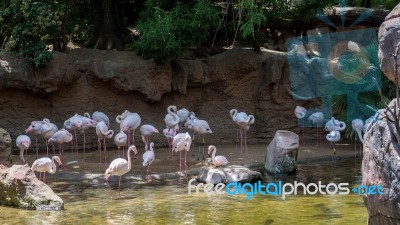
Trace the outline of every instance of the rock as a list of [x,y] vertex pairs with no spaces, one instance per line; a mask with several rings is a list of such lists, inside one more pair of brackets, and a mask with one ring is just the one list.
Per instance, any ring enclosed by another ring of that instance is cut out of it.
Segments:
[[215,184],[222,183],[228,183],[237,181],[238,182],[245,183],[247,182],[252,183],[262,178],[261,173],[256,171],[251,170],[245,167],[236,165],[227,165],[229,166],[220,167],[206,166],[201,168],[200,172],[197,178],[198,182]]
[[[367,195],[363,196],[364,203],[368,211],[368,224],[371,225],[377,224],[394,225],[400,223],[400,182],[399,178],[400,170],[400,160],[399,156],[400,148],[398,140],[396,138],[396,130],[394,124],[390,122],[382,116],[379,116],[378,121],[371,124],[364,135],[364,141],[362,168],[362,184],[367,186],[378,185],[383,186],[383,194]],[[392,110],[394,107],[394,100],[388,105]],[[387,114],[386,110],[384,110],[382,114],[383,115]],[[389,112],[389,118],[393,119]]]
[[284,130],[280,130],[276,132],[276,133],[274,138],[268,146],[266,150],[265,165],[265,170],[270,173],[290,173],[295,171],[296,167],[297,156],[299,145],[299,139],[298,135],[290,131]]
[[64,206],[63,200],[53,192],[51,188],[44,183],[38,180],[33,172],[28,165],[14,165],[9,168],[4,166],[0,166],[0,204],[3,205],[27,209],[46,210],[61,210]]
[[[384,22],[380,26],[378,35],[379,45],[379,50],[378,54],[379,58],[380,68],[387,77],[394,82],[395,81],[394,76],[394,57],[390,54],[395,54],[396,45],[400,44],[400,4],[398,4],[386,17]],[[400,57],[398,57],[397,60],[398,65],[400,65]],[[397,73],[400,74],[400,72]]]
[[10,136],[10,135],[7,131],[2,128],[0,128],[0,165],[9,165],[7,164],[11,163],[11,157],[10,159],[11,153],[12,140]]

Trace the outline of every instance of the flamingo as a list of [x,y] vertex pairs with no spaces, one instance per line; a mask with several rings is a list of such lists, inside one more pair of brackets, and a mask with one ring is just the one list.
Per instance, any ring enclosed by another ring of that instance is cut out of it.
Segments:
[[76,114],[64,122],[64,128],[70,131],[74,131],[74,142],[76,151],[78,151],[78,143],[77,139],[76,130],[80,129],[82,125],[82,116],[81,116],[76,113]]
[[[52,159],[45,157],[35,160],[31,167],[31,170],[39,172],[39,180],[42,179],[43,179],[43,183],[45,180],[45,173],[47,172],[51,174],[54,174],[56,171],[57,166],[56,168],[55,160],[59,165],[59,167],[63,164],[58,156],[53,156]],[[42,174],[43,172],[43,176],[42,178]]]
[[127,136],[125,132],[121,131],[119,133],[115,135],[114,140],[115,145],[118,147],[118,158],[119,156],[119,152],[121,147],[123,147],[123,157],[125,157],[124,154],[124,148],[127,144]]
[[363,127],[363,133],[366,133],[368,127],[374,120],[374,116],[369,117],[371,118],[366,119]]
[[177,112],[177,107],[173,105],[172,105],[167,108],[167,110],[168,114],[166,115],[164,120],[166,125],[169,129],[178,129],[178,125],[180,120],[179,117],[176,112]]
[[[147,171],[147,176],[150,170],[150,168],[149,170],[151,163],[154,161],[155,157],[154,148],[154,144],[152,141],[149,146],[149,149],[147,149],[146,150],[143,155],[143,166],[148,166]],[[146,148],[147,148],[147,142],[146,144]]]
[[224,166],[228,164],[228,160],[223,156],[215,156],[216,152],[216,147],[214,145],[210,145],[208,148],[208,154],[209,156],[212,152],[212,159],[211,157],[212,163],[213,165],[217,167],[220,166]]
[[180,133],[174,136],[172,144],[172,149],[176,152],[178,152],[179,150],[180,156],[180,174],[182,177],[182,158],[181,154],[183,150],[184,152],[185,159],[184,162],[185,170],[187,170],[186,156],[188,151],[190,150],[191,142],[192,144],[192,139],[189,134],[188,132],[184,133]]
[[85,111],[84,116],[97,122],[99,122],[104,121],[109,128],[110,126],[110,121],[108,116],[104,113],[99,111],[95,111],[95,113],[94,111],[91,117],[90,114],[86,112]]
[[[42,125],[42,130],[41,134],[45,140],[46,141],[46,145],[47,155],[48,157],[48,150],[49,152],[48,145],[48,139],[52,137],[58,130],[58,127],[53,123],[51,123],[49,119],[45,118],[43,120],[44,123]],[[55,154],[54,149],[54,144],[53,147],[53,154]]]
[[[241,155],[243,152],[243,145],[245,146],[246,152],[247,154],[247,148],[246,131],[249,130],[251,123],[252,125],[255,121],[255,119],[253,115],[248,115],[244,112],[239,112],[235,109],[231,109],[233,110],[230,110],[230,114],[233,120],[237,125],[239,128],[240,135],[241,141]],[[243,138],[243,134],[244,136],[244,141]]]
[[[142,136],[142,140],[143,139],[145,140],[145,144],[150,143],[150,139],[151,135],[158,133],[160,132],[153,126],[148,124],[145,124],[140,127],[140,132]],[[147,149],[150,146],[146,146]]]
[[169,159],[173,159],[172,144],[173,139],[176,134],[176,130],[174,129],[165,128],[163,131],[164,136],[166,137],[168,142],[169,148],[169,152],[168,157]]
[[26,135],[19,135],[16,140],[16,144],[17,146],[20,150],[20,158],[24,164],[25,162],[26,164],[26,160],[24,158],[24,151],[28,149],[29,148],[31,143],[31,139]]
[[[78,129],[82,134],[83,132],[83,143],[84,159],[85,157],[85,153],[86,137],[86,133],[84,132],[90,128],[95,128],[98,122],[89,118],[85,116],[80,116],[80,117],[82,124]],[[105,123],[107,124],[106,121]],[[77,152],[78,154],[78,151]]]
[[55,142],[59,144],[60,144],[59,155],[62,156],[64,155],[64,149],[63,147],[64,143],[67,143],[72,141],[73,137],[71,133],[67,130],[63,128],[62,129],[53,134],[53,136],[52,137],[48,139],[48,143],[52,143]]
[[120,129],[123,131],[128,133],[128,145],[131,145],[130,140],[130,134],[132,130],[132,144],[134,144],[134,134],[136,129],[140,126],[141,122],[141,117],[136,113],[132,113],[127,110],[125,110],[125,112],[120,115],[117,116],[116,119],[117,122],[120,123]]
[[313,127],[316,126],[317,130],[317,144],[318,146],[319,138],[319,126],[321,126],[321,124],[322,124],[324,120],[324,116],[322,112],[315,112],[309,116],[308,119],[309,120],[313,121],[312,122]]
[[[199,133],[200,136],[202,136],[202,142],[199,147],[198,156],[198,160],[200,160],[200,159],[199,155],[201,146],[203,146],[205,145],[204,134],[209,133],[213,133],[209,126],[208,122],[204,120],[196,119],[192,119],[188,126],[189,129],[193,129],[194,131],[194,133]],[[204,148],[202,148],[203,150],[203,161],[204,159]]]
[[103,140],[104,158],[106,161],[106,145],[105,140],[106,138],[109,139],[114,135],[114,131],[109,129],[105,122],[104,121],[100,121],[102,122],[97,123],[96,128],[96,134],[98,137],[98,149],[100,153],[100,163],[101,161],[101,140]]
[[345,122],[337,120],[333,117],[332,116],[331,120],[330,120],[326,122],[324,130],[329,131],[329,132],[335,130],[340,131],[344,131],[346,127],[346,126]]
[[339,131],[335,130],[332,131],[326,135],[326,139],[331,142],[331,147],[335,156],[336,153],[335,148],[333,146],[334,141],[335,143],[339,141],[341,139],[341,135]]
[[183,109],[179,109],[176,114],[178,115],[179,119],[179,131],[183,125],[189,118],[189,111],[185,108],[181,108]]
[[111,187],[110,187],[108,179],[113,175],[119,176],[119,183],[118,185],[119,197],[121,197],[120,190],[121,183],[121,179],[122,175],[123,175],[130,171],[131,167],[130,151],[134,151],[135,155],[139,154],[138,153],[137,148],[133,145],[129,147],[127,151],[128,161],[127,160],[122,158],[118,158],[113,160],[108,168],[105,172],[106,178],[105,176],[105,181],[106,181],[109,188],[111,197],[112,197],[111,192]]
[[[305,118],[307,113],[307,111],[304,107],[298,106],[297,106],[294,111],[295,115],[298,120],[301,120]],[[298,135],[299,133],[299,121],[298,123]],[[304,129],[302,126],[303,130],[303,136],[304,134]]]
[[34,135],[35,136],[36,148],[36,158],[38,158],[38,142],[37,138],[39,134],[40,136],[42,132],[42,126],[44,122],[42,121],[32,121],[30,125],[26,130],[25,128],[25,133]]
[[[364,124],[364,122],[360,119],[355,119],[353,120],[352,121],[352,126],[353,130],[357,132],[358,138],[361,143],[364,144],[363,135],[362,135]],[[355,144],[355,155],[357,154],[356,143]]]

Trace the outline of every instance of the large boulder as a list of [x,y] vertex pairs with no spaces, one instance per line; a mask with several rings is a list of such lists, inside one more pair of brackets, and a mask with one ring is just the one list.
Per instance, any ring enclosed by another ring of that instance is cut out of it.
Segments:
[[[400,157],[399,159],[400,149],[399,142],[397,139],[397,132],[394,124],[387,120],[386,116],[392,120],[393,116],[386,110],[382,110],[382,115],[376,115],[377,120],[370,125],[364,136],[364,144],[362,168],[362,181],[363,185],[367,186],[379,185],[383,187],[383,194],[367,195],[363,196],[364,203],[368,211],[368,225],[378,224],[393,225],[400,224]],[[393,111],[395,99],[388,105]]]
[[38,180],[33,172],[28,165],[14,165],[10,168],[0,165],[0,204],[3,205],[27,209],[46,210],[61,210],[64,206],[63,200],[59,196],[55,194],[51,188],[44,183]]
[[265,170],[269,173],[275,174],[276,173],[290,173],[295,171],[297,163],[296,164],[299,145],[299,139],[298,135],[290,131],[284,130],[280,130],[276,132],[276,133],[274,138],[268,146],[266,150],[265,165]]
[[260,172],[251,170],[245,167],[236,165],[227,165],[229,166],[220,167],[208,166],[202,167],[200,172],[197,178],[197,181],[203,183],[209,183],[213,184],[224,183],[238,182],[245,183],[252,183],[258,180],[261,180],[262,176]]
[[[382,71],[390,80],[395,81],[394,77],[394,59],[392,55],[396,53],[395,52],[396,47],[400,42],[400,4],[398,4],[386,17],[384,22],[380,26],[378,35],[379,43],[379,53],[378,51],[379,57],[380,67]],[[400,57],[397,58],[398,65],[400,65]]]
[[12,140],[10,135],[7,131],[2,128],[0,128],[0,165],[8,165],[11,161],[11,157],[10,159],[11,153]]

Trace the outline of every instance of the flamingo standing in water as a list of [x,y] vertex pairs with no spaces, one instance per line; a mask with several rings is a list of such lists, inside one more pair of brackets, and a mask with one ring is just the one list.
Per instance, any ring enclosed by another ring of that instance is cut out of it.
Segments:
[[82,116],[81,116],[76,113],[76,114],[64,122],[64,123],[63,127],[68,130],[74,132],[74,143],[72,144],[76,145],[74,147],[77,152],[78,150],[78,143],[77,139],[76,130],[80,129],[82,125]]
[[212,164],[217,167],[220,166],[224,166],[228,164],[228,160],[223,156],[215,156],[216,152],[216,147],[214,145],[210,145],[208,148],[208,154],[209,156],[212,152],[212,156],[211,160]]
[[[49,152],[48,143],[48,139],[52,137],[58,130],[58,127],[53,123],[51,123],[49,119],[45,118],[44,120],[43,118],[42,130],[41,134],[45,140],[46,141],[46,145],[47,155],[48,157],[48,150]],[[55,154],[54,149],[54,144],[53,147],[53,154]]]
[[[362,135],[364,124],[364,122],[360,119],[355,119],[353,120],[352,121],[352,127],[355,132],[356,130],[356,132],[358,136],[359,141],[363,144],[364,144],[363,135]],[[357,153],[356,142],[355,145],[355,156]]]
[[166,137],[168,142],[169,148],[168,153],[169,151],[168,157],[169,159],[173,159],[172,144],[173,139],[176,134],[176,130],[174,129],[171,130],[170,128],[165,128],[163,131],[164,136]]
[[119,133],[115,135],[114,140],[115,145],[118,147],[118,156],[119,158],[119,153],[121,146],[123,149],[123,157],[125,157],[124,152],[125,154],[125,150],[124,148],[127,144],[127,136],[125,132],[121,131]]
[[321,124],[322,124],[324,120],[324,116],[322,112],[316,112],[312,114],[308,117],[309,118],[307,119],[312,121],[313,128],[315,125],[317,129],[317,146],[319,143],[319,126],[321,126]]
[[[134,142],[134,134],[136,129],[140,126],[141,122],[141,117],[136,113],[132,113],[127,110],[125,110],[122,114],[117,116],[116,119],[116,120],[120,125],[120,129],[123,131],[128,133],[128,146],[132,144],[133,146]],[[132,130],[132,143],[130,143],[130,139],[131,132]]]
[[[53,156],[52,159],[45,157],[35,160],[33,164],[32,165],[31,170],[39,172],[39,180],[43,180],[44,183],[45,179],[45,173],[47,172],[51,174],[54,174],[56,171],[57,167],[55,163],[55,160],[59,165],[59,167],[63,164],[58,156]],[[43,176],[42,178],[42,174],[43,172]]]
[[[294,111],[295,115],[298,120],[301,120],[305,118],[307,113],[307,111],[304,107],[298,106],[297,106]],[[300,127],[299,125],[299,121],[298,124],[298,134],[300,134],[299,127]],[[302,126],[303,132],[303,136],[304,134],[304,129]]]
[[145,147],[148,148],[149,148],[150,141],[150,137],[154,134],[160,133],[159,132],[154,126],[147,124],[145,124],[140,127],[140,132],[142,136],[142,139],[145,140],[145,144],[147,145],[147,144],[149,145]]
[[114,131],[109,129],[105,122],[104,121],[100,121],[102,122],[97,123],[96,128],[96,133],[98,137],[98,149],[100,153],[100,163],[101,161],[101,150],[102,152],[101,145],[101,139],[103,142],[104,156],[105,162],[106,160],[106,144],[105,142],[106,138],[109,139],[114,135]]
[[[204,120],[192,118],[189,123],[188,126],[189,129],[193,129],[195,135],[195,133],[197,133],[202,137],[202,141],[200,145],[199,146],[198,155],[198,159],[196,160],[200,160],[199,154],[201,149],[203,150],[202,154],[203,156],[203,161],[204,159],[204,148],[205,142],[204,135],[207,133],[213,133],[209,126],[208,122]],[[193,139],[194,141],[194,138]]]
[[59,144],[60,146],[59,151],[59,155],[62,157],[64,154],[64,143],[67,143],[72,141],[73,139],[73,135],[67,130],[63,128],[62,129],[53,134],[53,136],[52,137],[48,139],[48,143],[52,143],[54,142]]
[[[80,117],[82,124],[78,129],[82,134],[83,132],[83,144],[84,158],[85,160],[85,153],[86,137],[86,133],[84,132],[90,128],[95,128],[98,122],[89,118],[85,116],[82,116]],[[105,123],[107,124],[106,121]],[[78,154],[78,151],[77,152]]]
[[31,143],[31,139],[26,135],[19,135],[16,140],[16,144],[17,146],[20,150],[20,159],[21,159],[23,163],[27,163],[26,159],[24,159],[24,151],[28,149],[29,148]]
[[105,172],[106,178],[105,176],[105,181],[106,181],[109,188],[111,197],[112,197],[111,190],[111,188],[109,184],[109,178],[113,175],[119,176],[119,183],[118,185],[119,197],[121,197],[120,190],[121,183],[121,179],[122,175],[123,175],[130,171],[131,167],[130,151],[132,151],[137,155],[138,153],[137,148],[133,145],[129,147],[127,151],[128,161],[126,159],[120,158],[114,159],[111,163],[109,167]]
[[181,154],[183,150],[184,153],[184,158],[185,156],[184,165],[185,170],[187,170],[187,165],[186,161],[187,157],[187,153],[190,149],[191,143],[192,143],[192,139],[189,134],[188,132],[184,133],[180,133],[176,135],[175,136],[172,143],[172,149],[176,152],[178,152],[179,150],[180,156],[180,175],[182,176],[182,158]]
[[[148,166],[147,169],[147,176],[150,170],[150,166],[152,162],[153,162],[155,158],[154,147],[154,143],[152,142],[151,141],[148,150],[146,146],[146,150],[143,155],[143,166]],[[146,145],[147,147],[147,142]]]
[[247,142],[246,131],[249,130],[251,123],[252,125],[255,121],[255,119],[253,115],[248,115],[244,112],[239,112],[235,109],[231,109],[233,110],[230,110],[230,114],[233,120],[237,125],[239,128],[241,143],[241,155],[243,152],[243,146],[245,149],[247,154]]
[[42,126],[44,122],[42,121],[32,121],[30,125],[26,130],[25,128],[25,133],[34,135],[35,136],[36,148],[36,158],[38,158],[38,136],[41,135],[42,131]]

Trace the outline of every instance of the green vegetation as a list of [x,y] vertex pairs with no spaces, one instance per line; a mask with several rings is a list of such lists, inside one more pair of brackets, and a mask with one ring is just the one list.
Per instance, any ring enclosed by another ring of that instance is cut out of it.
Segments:
[[[232,45],[239,41],[251,46],[257,51],[260,45],[265,42],[266,38],[277,30],[295,31],[296,35],[300,35],[306,28],[299,27],[298,24],[306,24],[308,20],[313,20],[317,12],[340,3],[332,0],[305,0],[297,2],[284,0],[228,0],[224,1],[206,0],[147,0],[137,1],[115,0],[75,0],[63,1],[41,0],[1,0],[0,5],[0,51],[11,51],[23,55],[33,66],[42,67],[52,59],[52,51],[61,51],[65,49],[68,43],[101,49],[133,49],[147,59],[154,58],[160,63],[171,57],[176,57],[188,47]],[[349,0],[350,5],[392,9],[395,5],[397,0]]]

